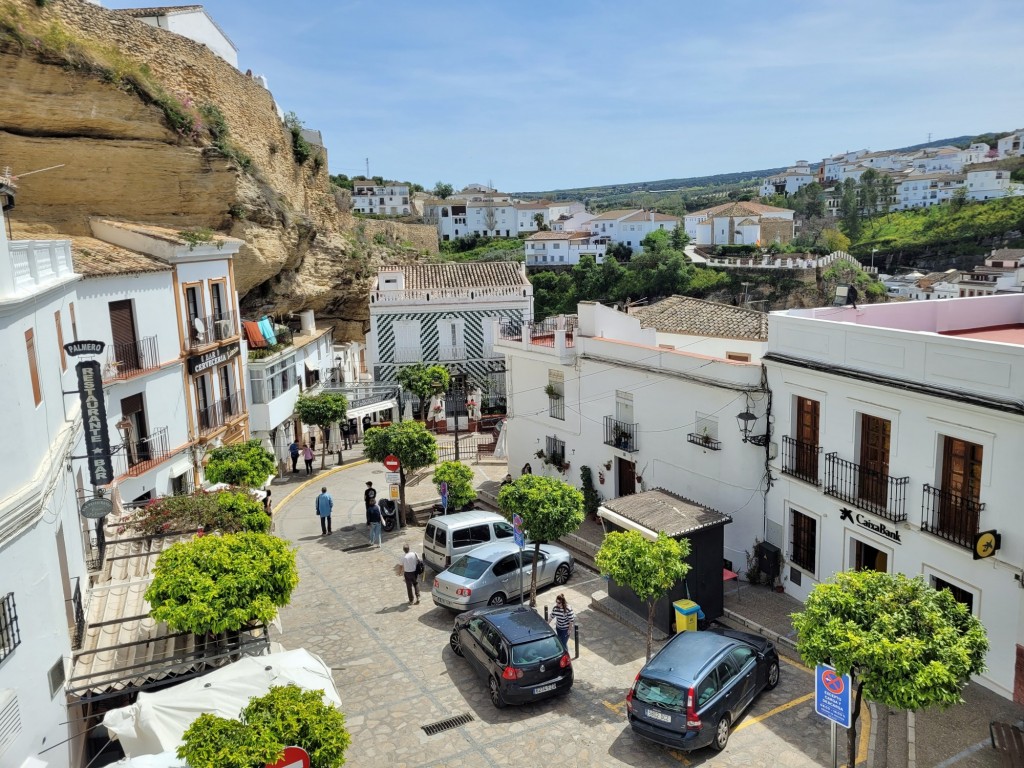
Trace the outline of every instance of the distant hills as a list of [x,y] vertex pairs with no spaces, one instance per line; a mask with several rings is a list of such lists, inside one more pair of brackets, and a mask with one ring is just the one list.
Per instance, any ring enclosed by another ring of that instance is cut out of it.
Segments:
[[[723,188],[722,192],[755,185],[766,177],[785,170],[786,166],[774,168],[702,176],[616,184],[600,186],[572,188],[533,192],[515,192],[513,196],[524,199],[540,199],[563,200],[570,199],[599,201],[604,198],[639,193],[656,193],[699,189],[703,193],[711,193],[717,188]],[[976,136],[965,135],[897,148],[896,151],[909,151],[947,145],[957,145],[968,146]],[[811,159],[812,164],[820,161]]]

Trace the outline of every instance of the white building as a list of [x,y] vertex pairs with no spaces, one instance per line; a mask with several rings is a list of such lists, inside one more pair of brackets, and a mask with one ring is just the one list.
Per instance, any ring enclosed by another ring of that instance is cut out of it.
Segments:
[[681,297],[671,297],[631,316],[592,302],[579,304],[579,317],[561,317],[517,329],[508,327],[499,332],[498,348],[507,358],[510,414],[506,429],[509,467],[516,475],[527,462],[534,473],[552,475],[578,486],[580,466],[591,467],[596,488],[605,500],[643,491],[660,487],[732,516],[734,522],[725,529],[725,557],[737,565],[763,530],[763,479],[767,449],[745,442],[738,426],[737,414],[752,413],[750,435],[764,434],[766,399],[757,358],[765,346],[766,316],[752,311]]
[[597,264],[603,261],[609,237],[595,236],[588,232],[556,231],[536,232],[524,241],[526,267],[572,266],[579,263],[581,257],[585,255],[593,256]]
[[1002,138],[997,141],[997,152],[999,158],[1020,156],[1022,148],[1022,139],[1024,139],[1024,131],[1017,131]]
[[651,211],[629,209],[625,210],[619,209],[599,214],[589,221],[590,233],[596,237],[608,238],[609,242],[625,244],[639,254],[643,249],[641,243],[647,235],[660,230],[670,232],[680,225],[680,220],[676,217]]
[[959,174],[952,174],[943,172],[933,173],[913,173],[896,180],[896,190],[897,202],[894,207],[898,210],[934,206],[951,199],[957,190],[964,186],[964,176]]
[[685,230],[692,244],[706,246],[733,244],[753,245],[758,244],[766,245],[775,242],[786,244],[794,237],[794,219],[795,211],[754,202],[736,202],[723,204],[687,214],[684,218]]
[[982,200],[997,199],[1012,195],[1024,194],[1024,185],[1018,184],[1011,181],[1011,170],[987,169],[983,168],[968,170],[966,174],[966,186],[968,199],[975,200]]
[[924,577],[932,586],[950,589],[985,625],[991,645],[981,683],[1008,698],[1023,688],[1024,594],[1019,583],[1024,543],[1020,534],[1017,478],[1024,444],[1024,407],[1019,396],[1024,382],[1024,295],[1008,295],[927,303],[915,302],[780,312],[769,315],[769,350],[764,359],[772,394],[773,440],[781,449],[771,468],[779,478],[768,494],[767,540],[783,550],[782,585],[793,596],[804,600],[814,586],[840,570],[864,568]]
[[117,9],[112,9],[114,12],[130,16],[150,26],[166,30],[190,39],[207,46],[212,52],[237,68],[238,64],[238,49],[226,34],[201,5],[185,5],[181,6]]
[[533,318],[533,290],[522,264],[510,262],[470,262],[381,267],[370,293],[370,329],[366,337],[366,361],[377,383],[395,383],[401,365],[420,362],[446,365],[452,373],[454,385],[465,390],[475,386],[482,389],[486,400],[503,398],[505,389],[504,360],[500,351],[495,348],[494,321],[517,328]]
[[563,214],[551,222],[551,230],[556,231],[576,232],[590,230],[590,223],[597,215],[584,211],[580,211],[572,214]]
[[784,172],[768,178],[762,183],[760,195],[766,197],[776,194],[790,195],[818,179],[817,171],[811,168],[806,160],[798,160],[794,166],[787,168]]
[[961,273],[955,269],[929,273],[918,278],[908,287],[906,295],[908,299],[916,301],[957,298],[960,294],[959,284],[961,277]]
[[988,296],[1003,293],[1019,293],[1024,291],[1024,249],[1011,249],[1005,248],[993,250],[982,266],[975,266],[971,272],[961,272],[958,285],[960,297]]
[[352,208],[355,212],[393,216],[408,215],[412,213],[409,187],[405,185],[397,185],[393,184],[381,185],[358,183],[354,183],[352,197]]

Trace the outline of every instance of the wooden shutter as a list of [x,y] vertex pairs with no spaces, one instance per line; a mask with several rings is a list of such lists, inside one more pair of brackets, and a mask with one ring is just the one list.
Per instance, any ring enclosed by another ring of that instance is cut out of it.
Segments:
[[67,362],[66,353],[63,346],[63,334],[60,310],[59,310],[54,313],[58,347],[62,372],[67,370]]
[[26,348],[35,405],[39,405],[42,399],[41,388],[39,377],[36,350],[34,338],[34,329],[27,329],[25,333]]
[[134,371],[140,369],[138,350],[136,342],[134,315],[131,300],[120,300],[109,303],[109,311],[115,358],[120,364],[119,373]]
[[858,494],[860,498],[886,507],[887,499],[891,424],[889,420],[861,413],[861,443]]

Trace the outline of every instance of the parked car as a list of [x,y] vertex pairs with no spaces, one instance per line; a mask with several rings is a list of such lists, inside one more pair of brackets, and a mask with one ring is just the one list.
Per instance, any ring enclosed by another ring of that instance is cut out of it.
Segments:
[[772,689],[779,683],[779,657],[773,644],[763,637],[729,629],[715,628],[710,630],[677,634],[641,669],[626,696],[627,718],[634,732],[643,738],[681,750],[692,750],[708,746],[720,751],[726,747],[732,725],[762,689]]
[[[512,541],[481,545],[454,561],[450,567],[437,575],[433,583],[432,596],[436,605],[459,612],[490,605],[502,605],[520,596],[520,582],[524,591],[530,588],[534,552],[532,548],[521,551]],[[561,585],[569,580],[575,565],[573,557],[566,549],[550,544],[542,544],[540,548],[537,582],[539,587],[550,584]]]
[[456,617],[449,644],[457,655],[465,657],[480,677],[486,681],[491,700],[495,707],[502,708],[509,704],[529,703],[569,692],[574,679],[571,659],[552,628],[530,607],[503,606],[465,612]]
[[513,541],[513,529],[510,523],[499,514],[482,510],[474,510],[431,518],[425,527],[423,547],[423,560],[436,572],[443,571],[462,555],[481,545],[496,541]]

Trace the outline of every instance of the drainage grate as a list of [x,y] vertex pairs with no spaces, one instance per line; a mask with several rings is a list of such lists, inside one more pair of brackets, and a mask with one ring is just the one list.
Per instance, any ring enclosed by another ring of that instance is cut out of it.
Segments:
[[460,715],[444,720],[423,726],[422,729],[428,736],[431,736],[447,730],[465,725],[473,721],[473,715]]

